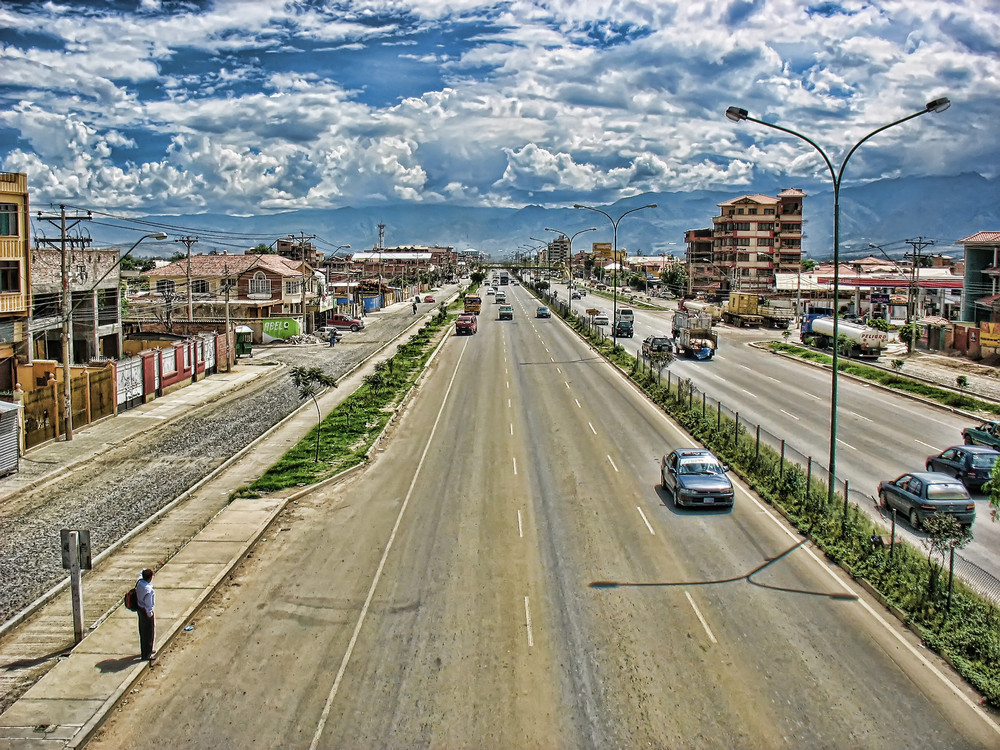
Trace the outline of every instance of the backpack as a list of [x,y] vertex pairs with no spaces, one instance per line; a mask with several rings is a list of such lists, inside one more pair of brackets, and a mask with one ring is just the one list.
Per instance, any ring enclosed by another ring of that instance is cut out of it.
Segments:
[[133,587],[127,591],[123,598],[123,603],[126,609],[134,612],[138,612],[140,608],[138,602],[135,588]]

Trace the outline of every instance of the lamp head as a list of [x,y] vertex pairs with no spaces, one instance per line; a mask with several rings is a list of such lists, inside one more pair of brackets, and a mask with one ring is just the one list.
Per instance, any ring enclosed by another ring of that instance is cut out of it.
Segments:
[[947,110],[951,104],[950,100],[946,97],[942,97],[934,100],[926,104],[925,109],[927,111],[932,111],[938,113]]
[[586,208],[586,206],[584,206],[581,204],[574,204],[573,207],[575,209]]
[[734,122],[739,122],[748,118],[748,110],[733,106],[732,106],[727,109],[725,114],[728,119]]
[[150,238],[158,240],[163,240],[167,239],[167,234],[163,232],[156,232],[148,235]]

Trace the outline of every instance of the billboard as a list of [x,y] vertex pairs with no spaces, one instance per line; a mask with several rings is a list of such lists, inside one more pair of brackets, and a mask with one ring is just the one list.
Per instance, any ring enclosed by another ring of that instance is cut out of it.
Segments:
[[299,321],[293,318],[271,318],[263,320],[262,339],[264,343],[270,343],[276,341],[285,340],[300,333],[301,329]]

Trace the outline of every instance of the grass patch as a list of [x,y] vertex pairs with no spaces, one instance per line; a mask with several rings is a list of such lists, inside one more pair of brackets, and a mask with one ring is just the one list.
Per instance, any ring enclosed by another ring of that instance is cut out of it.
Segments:
[[[919,396],[956,409],[995,414],[1000,414],[1000,405],[978,399],[974,397],[936,386],[881,369],[841,359],[838,363],[838,370],[850,375],[877,383],[891,389]],[[782,342],[769,342],[768,347],[771,351],[784,353],[809,361],[832,366],[832,356]]]

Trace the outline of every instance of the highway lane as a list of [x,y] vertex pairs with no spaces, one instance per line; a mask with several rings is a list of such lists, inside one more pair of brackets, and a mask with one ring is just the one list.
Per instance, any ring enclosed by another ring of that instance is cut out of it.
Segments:
[[534,300],[517,290],[514,322],[495,321],[495,306],[485,305],[479,335],[448,340],[381,454],[364,474],[300,501],[198,622],[192,641],[162,655],[154,672],[95,746],[145,746],[625,748],[994,747],[1000,735],[952,682],[923,657],[908,632],[885,620],[766,510],[741,491],[732,513],[674,512],[657,490],[659,454],[685,437],[558,321],[529,318]]
[[[765,329],[741,329],[719,325],[721,343],[717,356],[708,363],[679,358],[667,368],[674,377],[689,378],[696,387],[740,413],[741,418],[764,428],[796,450],[824,466],[828,465],[830,426],[830,372],[826,370],[772,354],[750,345],[754,342],[778,337],[778,332]],[[839,382],[838,435],[838,477],[848,481],[852,490],[875,498],[878,481],[893,479],[908,471],[923,470],[926,457],[962,442],[961,429],[969,424],[969,419],[842,375]],[[978,495],[974,540],[960,555],[1000,578],[1000,525],[991,522],[985,496]],[[673,311],[636,310],[635,338],[618,340],[633,353],[640,349],[642,339],[653,333],[669,332]],[[897,525],[897,532],[918,546],[923,537],[904,523]],[[611,301],[589,294],[584,302],[611,314]],[[888,524],[871,502],[862,506],[872,516]]]

